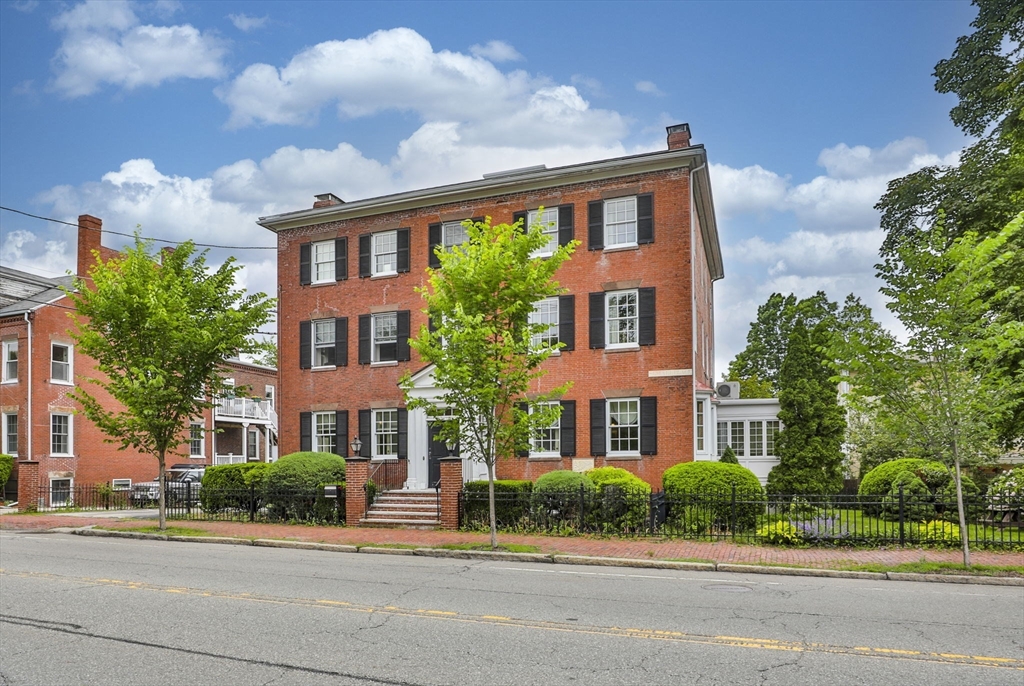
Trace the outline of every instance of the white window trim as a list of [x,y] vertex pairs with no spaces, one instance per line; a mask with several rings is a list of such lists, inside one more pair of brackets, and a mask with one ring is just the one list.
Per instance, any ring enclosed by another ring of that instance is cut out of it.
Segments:
[[317,267],[318,263],[316,257],[317,246],[330,244],[333,252],[335,248],[334,239],[327,241],[319,241],[312,243],[310,250],[311,266],[311,284],[332,283],[336,281],[336,276],[335,267],[337,254],[329,261],[331,265],[330,270],[331,274],[329,278],[317,279]]
[[[443,249],[448,250],[456,245],[461,245],[468,241],[468,232],[463,225],[463,222],[468,220],[460,220],[458,221],[450,221],[442,222],[441,245]],[[449,244],[447,240],[448,232],[451,228],[453,230],[457,228],[466,235],[466,240],[460,243],[455,243]]]
[[[371,234],[371,277],[397,275],[397,255],[398,251],[397,240],[397,230],[384,231]],[[394,234],[395,252],[394,269],[377,271],[377,238],[389,234]]]
[[274,385],[267,384],[265,387],[265,398],[268,402],[271,408],[275,407],[276,399],[276,389]]
[[[74,415],[70,413],[58,412],[50,412],[49,441],[49,455],[52,457],[74,457]],[[56,453],[52,452],[53,442],[53,416],[66,416],[68,419],[68,453]]]
[[[198,459],[206,457],[205,449],[206,441],[206,435],[205,422],[194,421],[189,424],[189,431],[190,435],[189,442],[190,451],[189,455],[190,459]],[[193,427],[199,427],[201,431],[200,450],[199,454],[194,454],[191,452],[192,442],[191,432]]]
[[0,451],[10,455],[15,458],[18,457],[18,451],[7,452],[8,446],[8,442],[10,433],[8,429],[8,417],[18,417],[18,412],[11,412],[9,413],[3,413],[0,417],[2,436],[0,436]]
[[[49,478],[49,492],[48,494],[50,507],[74,507],[74,477],[60,477],[58,478]],[[53,503],[53,483],[56,481],[69,481],[68,496],[67,501],[57,504]]]
[[[641,457],[640,448],[642,437],[642,418],[640,414],[640,397],[633,397],[631,398],[611,398],[605,400],[605,411],[606,455],[609,457]],[[611,429],[610,406],[612,401],[617,402],[622,402],[635,401],[637,406],[637,451],[611,451]]]
[[[529,458],[544,458],[561,457],[560,431],[561,429],[561,415],[550,428],[554,428],[558,435],[559,450],[555,451],[534,451],[534,445],[535,437],[531,437],[530,442],[530,449]],[[557,400],[545,403],[538,403],[550,406],[559,404]],[[529,413],[532,414],[534,410],[534,405],[529,406]]]
[[7,373],[8,369],[8,358],[9,350],[13,348],[16,353],[19,352],[18,339],[3,340],[0,346],[0,355],[2,355],[2,367],[0,367],[0,380],[4,383],[17,383],[21,368],[21,358],[17,360],[17,370],[18,374],[13,377],[8,377]]
[[[322,449],[319,441],[321,437],[317,430],[318,427],[317,418],[322,415],[332,415],[335,419],[336,423],[336,414],[333,410],[328,412],[312,412],[312,448],[314,452],[330,452],[332,451]],[[335,441],[342,440],[346,437],[337,437],[337,425],[335,422]]]
[[637,247],[639,243],[635,240],[631,242],[612,243],[609,240],[607,210],[609,203],[618,202],[625,200],[632,200],[634,212],[634,234],[638,236],[638,219],[637,196],[626,196],[624,197],[610,198],[604,201],[603,206],[603,227],[604,249],[616,249]]
[[324,344],[324,347],[332,346],[336,346],[337,338],[337,326],[336,319],[330,318],[312,320],[310,324],[311,328],[310,340],[311,350],[311,369],[335,369],[337,360],[335,360],[335,364],[327,365],[317,365],[316,323],[329,320],[335,328],[334,333],[334,342],[328,344]]
[[[258,462],[260,458],[260,446],[259,433],[256,429],[250,428],[246,432],[245,456],[247,461],[253,458]],[[250,439],[252,439],[252,447],[254,447],[254,454],[250,456],[249,451],[250,443]],[[335,430],[337,433],[337,426]]]
[[[371,314],[370,330],[371,338],[371,356],[371,366],[390,366],[397,365],[397,325],[398,311],[391,312],[383,312]],[[396,348],[394,360],[382,360],[376,359],[378,353],[377,349],[376,328],[377,317],[394,314],[396,327],[395,344]]]
[[[59,342],[51,342],[50,373],[50,384],[74,386],[74,350],[73,345]],[[59,346],[67,348],[68,352],[68,380],[53,379],[53,366],[54,362],[53,355],[54,346]]]
[[[382,408],[372,410],[371,415],[371,459],[376,460],[398,460],[398,417],[397,408]],[[396,453],[380,454],[377,451],[377,416],[383,412],[395,412],[395,445]]]
[[132,480],[130,479],[111,479],[111,488],[115,491],[131,491]]
[[[604,306],[604,326],[605,350],[630,349],[639,349],[639,289],[628,289],[619,291],[609,291],[605,292]],[[609,343],[610,339],[610,323],[611,319],[608,315],[608,306],[610,297],[627,293],[633,293],[636,301],[635,330],[636,341],[625,343]]]
[[[545,246],[531,253],[531,257],[549,257],[553,255],[558,247],[558,235],[559,231],[558,216],[558,207],[544,207],[544,214],[554,212],[554,219],[544,224],[544,233],[547,235],[552,233],[554,237],[553,246],[551,241]],[[527,213],[526,224],[523,231],[528,232],[534,223],[538,221],[539,210],[529,210]],[[539,221],[543,221],[542,215]]]
[[695,402],[695,424],[694,439],[695,451],[703,454],[707,451],[708,442],[707,439],[707,406],[704,398],[698,398]]

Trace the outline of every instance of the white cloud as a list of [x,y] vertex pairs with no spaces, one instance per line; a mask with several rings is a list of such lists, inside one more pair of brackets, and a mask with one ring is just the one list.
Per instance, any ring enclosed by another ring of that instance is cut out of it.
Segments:
[[12,7],[19,12],[30,13],[34,11],[39,4],[38,0],[18,0],[12,4]]
[[[169,26],[141,25],[129,2],[88,0],[56,16],[52,21],[52,27],[65,35],[52,61],[56,75],[50,86],[66,97],[73,98],[95,93],[104,83],[130,90],[142,86],[156,86],[164,81],[179,78],[221,78],[226,72],[222,59],[227,49],[222,40],[208,33],[203,33],[189,24]],[[163,10],[174,9],[171,4]]]
[[236,28],[244,32],[249,32],[264,27],[268,21],[269,16],[257,17],[253,17],[240,13],[238,14],[229,14],[228,17]]
[[470,52],[474,55],[494,62],[519,61],[525,59],[513,46],[506,42],[501,40],[491,40],[487,44],[483,45],[476,44],[470,47]]
[[665,94],[656,84],[650,81],[642,80],[635,83],[635,88],[638,92],[650,95],[660,96],[664,96]]
[[570,79],[571,85],[575,86],[579,89],[581,89],[593,97],[606,97],[607,94],[601,81],[595,78],[586,76],[581,74],[573,74]]
[[723,218],[745,213],[763,214],[767,212],[784,210],[786,206],[785,201],[789,183],[789,177],[783,177],[758,165],[754,165],[738,169],[719,164],[710,164],[710,174],[715,196],[716,210]]
[[156,15],[163,19],[169,18],[178,12],[183,10],[183,6],[180,0],[158,0],[148,8]]
[[[49,277],[64,276],[68,269],[72,269],[72,250],[68,250],[68,242],[64,239],[41,240],[34,232],[19,229],[5,232],[0,248],[0,263],[19,270],[39,273]],[[58,232],[66,234],[65,229]]]
[[299,52],[281,69],[267,64],[252,64],[216,93],[232,111],[227,124],[230,129],[259,124],[309,125],[316,121],[323,106],[335,103],[339,118],[366,117],[383,110],[412,111],[429,123],[451,123],[459,125],[460,135],[466,141],[511,147],[542,148],[558,144],[581,145],[608,145],[617,141],[628,132],[624,118],[616,112],[591,108],[574,86],[554,84],[519,70],[505,74],[484,58],[443,50],[436,53],[428,41],[410,28],[400,28],[375,32],[366,38],[324,42]]

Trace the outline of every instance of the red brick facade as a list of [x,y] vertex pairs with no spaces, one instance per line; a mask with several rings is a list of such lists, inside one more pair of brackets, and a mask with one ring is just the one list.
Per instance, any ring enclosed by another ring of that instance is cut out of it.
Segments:
[[[338,437],[340,453],[357,430],[358,410],[404,406],[398,380],[404,373],[424,367],[414,350],[409,361],[386,367],[358,363],[359,316],[388,310],[409,311],[411,335],[427,324],[422,299],[413,289],[426,283],[431,223],[487,216],[495,223],[514,222],[516,214],[539,207],[573,206],[574,238],[582,243],[555,276],[567,293],[575,296],[575,347],[549,359],[537,392],[572,380],[573,386],[565,398],[576,402],[576,455],[551,458],[510,457],[499,460],[498,477],[534,479],[549,470],[608,465],[625,467],[652,484],[660,484],[661,473],[670,465],[694,459],[694,382],[711,385],[713,357],[712,281],[722,277],[716,232],[706,236],[691,218],[703,213],[705,224],[715,225],[702,146],[689,147],[689,128],[670,133],[672,148],[666,152],[541,172],[539,177],[503,179],[470,194],[465,184],[353,203],[318,201],[318,209],[267,218],[260,222],[278,234],[279,322],[279,365],[281,380],[281,454],[301,449],[300,412],[341,411],[349,416],[347,437]],[[621,397],[656,397],[657,454],[616,457],[591,455],[591,401]],[[636,288],[654,290],[654,344],[619,350],[589,347],[589,294]],[[619,249],[588,249],[588,205],[592,202],[621,197],[638,197],[648,194],[653,198],[653,242]],[[394,276],[365,278],[359,275],[359,236],[399,228],[409,229],[409,271]],[[300,325],[319,318],[347,322],[347,363],[320,369],[300,366]],[[303,286],[299,276],[303,243],[347,238],[347,279]],[[702,189],[703,199],[691,194],[691,169]],[[620,163],[614,171],[592,171],[594,165]],[[410,438],[409,460],[422,459]]]

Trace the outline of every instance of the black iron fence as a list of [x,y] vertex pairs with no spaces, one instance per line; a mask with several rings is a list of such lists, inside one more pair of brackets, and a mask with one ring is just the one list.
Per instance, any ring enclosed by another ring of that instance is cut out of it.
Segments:
[[[960,545],[961,536],[955,495],[929,496],[902,493],[882,497],[850,495],[822,496],[792,495],[765,496],[733,490],[717,492],[677,493],[634,491],[609,486],[603,492],[585,489],[559,492],[495,493],[497,527],[512,532],[587,533],[668,536],[699,540],[728,540],[751,543],[834,545]],[[974,546],[1024,546],[1024,498],[1019,492],[965,497],[968,538]],[[463,529],[478,530],[489,528],[488,493],[463,492],[460,496],[460,524]]]
[[[40,485],[36,502],[27,504],[40,511],[81,510],[124,510],[132,508],[150,506],[149,502],[137,502],[129,488],[114,488],[107,484],[87,485],[71,485],[69,480],[54,480],[50,485]],[[157,505],[154,500],[152,506]]]

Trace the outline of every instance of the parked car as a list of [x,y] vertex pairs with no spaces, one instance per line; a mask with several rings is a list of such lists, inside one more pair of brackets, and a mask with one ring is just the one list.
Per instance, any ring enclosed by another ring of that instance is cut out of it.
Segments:
[[[166,500],[169,505],[182,504],[198,505],[202,477],[205,472],[205,467],[186,464],[176,464],[166,470],[166,483],[167,487]],[[159,484],[157,480],[147,482],[138,482],[133,484],[130,499],[133,507],[145,507],[157,503],[159,499]]]

